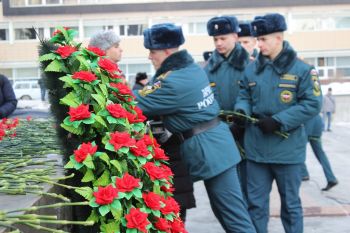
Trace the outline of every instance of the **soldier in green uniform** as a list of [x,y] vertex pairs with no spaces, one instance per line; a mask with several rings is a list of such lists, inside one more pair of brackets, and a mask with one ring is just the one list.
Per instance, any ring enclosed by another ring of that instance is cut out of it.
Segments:
[[137,103],[146,116],[162,116],[165,128],[174,134],[178,135],[182,138],[181,155],[188,167],[194,181],[203,180],[205,184],[213,211],[226,232],[256,232],[249,217],[242,195],[237,175],[236,165],[240,160],[239,154],[227,125],[218,120],[219,108],[211,89],[206,74],[194,61],[186,50],[179,50],[179,46],[184,43],[184,39],[181,28],[172,24],[158,24],[144,31],[144,45],[149,51],[149,57],[156,71],[153,80],[152,86],[143,89],[135,93]]
[[[208,35],[213,37],[215,48],[206,65],[204,68],[207,74],[216,99],[221,110],[226,112],[220,114],[220,118],[229,125],[232,133],[238,146],[240,147],[242,154],[243,152],[243,145],[244,127],[238,127],[233,121],[232,113],[226,113],[231,111],[233,111],[239,91],[239,81],[243,78],[244,70],[249,61],[249,55],[246,50],[242,47],[238,41],[238,34],[240,31],[236,17],[232,16],[222,16],[210,19],[207,24]],[[246,195],[246,162],[244,158],[238,165],[238,170],[243,194]]]
[[[241,110],[246,114],[257,118],[258,122],[254,124],[249,123],[246,128],[244,141],[247,158],[247,188],[249,212],[256,229],[258,233],[266,233],[268,228],[269,212],[269,197],[273,181],[276,181],[281,200],[281,218],[286,233],[303,233],[303,215],[301,202],[299,196],[299,191],[301,184],[301,168],[305,160],[305,154],[307,138],[303,124],[320,112],[322,98],[317,73],[311,66],[298,59],[296,53],[284,38],[283,33],[287,28],[284,17],[279,14],[268,14],[264,16],[257,16],[252,23],[253,33],[257,38],[260,52],[256,60],[249,64],[246,69],[240,93],[235,106],[236,111]],[[283,138],[277,132],[289,133],[288,138]]]

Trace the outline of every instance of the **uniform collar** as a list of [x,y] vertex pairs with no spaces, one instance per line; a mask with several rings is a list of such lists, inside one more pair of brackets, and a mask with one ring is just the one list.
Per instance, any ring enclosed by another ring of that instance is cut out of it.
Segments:
[[160,75],[169,71],[179,70],[180,69],[186,67],[194,62],[193,58],[188,54],[187,50],[182,50],[172,54],[164,60],[161,66],[156,72],[154,77],[158,77]]
[[214,51],[212,56],[209,61],[208,64],[210,68],[210,72],[213,72],[217,70],[224,61],[226,61],[232,66],[237,69],[242,71],[248,63],[249,61],[249,55],[238,42],[237,44],[236,42],[234,50],[231,53],[228,58],[225,59],[222,55],[217,52],[217,50]]
[[296,60],[296,53],[286,40],[283,43],[283,48],[280,54],[272,61],[265,56],[263,56],[260,52],[257,58],[255,63],[256,65],[256,73],[260,73],[265,67],[268,64],[272,65],[272,66],[278,74],[282,74],[287,73],[287,72],[294,63]]

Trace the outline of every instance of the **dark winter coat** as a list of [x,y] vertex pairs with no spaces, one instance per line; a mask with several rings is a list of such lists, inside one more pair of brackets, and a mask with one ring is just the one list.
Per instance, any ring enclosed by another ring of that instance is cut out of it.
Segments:
[[0,74],[0,119],[3,118],[8,117],[16,108],[17,104],[17,100],[14,91],[10,82],[5,76]]
[[181,209],[187,209],[192,208],[196,206],[195,201],[193,185],[193,182],[190,175],[186,164],[182,161],[180,151],[180,142],[174,134],[163,144],[162,143],[161,147],[169,157],[169,166],[174,174],[173,180],[175,189],[173,193],[175,199],[180,205]]

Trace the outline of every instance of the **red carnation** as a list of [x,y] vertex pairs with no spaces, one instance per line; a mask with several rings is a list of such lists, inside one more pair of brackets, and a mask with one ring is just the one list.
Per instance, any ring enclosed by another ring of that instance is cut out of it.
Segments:
[[81,120],[85,119],[90,118],[91,114],[89,111],[89,105],[85,105],[83,104],[75,108],[70,106],[68,114],[70,115],[70,121],[72,122],[77,120]]
[[97,47],[92,46],[88,46],[87,50],[88,50],[94,53],[99,56],[105,56],[105,52],[99,48]]
[[118,66],[114,62],[107,58],[100,58],[99,62],[98,60],[98,65],[103,69],[110,73],[112,73],[118,70]]
[[106,205],[112,203],[117,196],[118,198],[118,190],[111,185],[106,186],[108,187],[98,187],[98,191],[93,193],[94,197],[95,195],[96,200],[95,202],[100,205]]
[[147,220],[148,214],[143,212],[141,212],[139,208],[131,208],[129,214],[125,215],[125,219],[127,220],[127,228],[131,229],[133,228],[138,230],[144,233],[148,232],[147,231],[146,227],[151,223]]
[[114,88],[117,88],[118,90],[118,94],[123,95],[132,95],[132,93],[129,87],[126,85],[122,83],[110,83],[110,86]]
[[154,154],[153,158],[156,160],[169,160],[169,157],[165,155],[164,150],[160,148],[154,148]]
[[134,110],[135,110],[137,117],[136,122],[143,122],[148,119],[144,116],[142,111],[139,107],[135,106]]
[[132,138],[130,138],[130,136],[128,133],[124,132],[116,132],[110,134],[110,138],[109,143],[113,145],[116,151],[122,147],[127,147],[134,146],[136,142],[136,140]]
[[157,194],[153,192],[148,192],[150,193],[143,193],[143,195],[142,196],[145,203],[150,209],[156,210],[160,210],[161,206],[161,201],[162,197]]
[[147,146],[149,145],[153,145],[155,147],[160,147],[160,146],[155,139],[150,137],[149,135],[145,134],[143,138],[144,141]]
[[106,108],[112,117],[113,116],[115,118],[126,118],[127,116],[127,111],[119,104],[108,104]]
[[162,168],[157,166],[152,162],[147,162],[143,167],[146,171],[149,176],[150,176],[151,180],[156,180],[166,178],[166,176]]
[[97,79],[96,75],[88,71],[78,71],[80,72],[75,72],[72,77],[74,78],[72,79],[77,79],[87,82],[91,82]]
[[171,233],[171,229],[170,231],[171,226],[167,220],[163,218],[158,218],[158,221],[154,224],[157,229],[161,231],[163,231],[167,233]]
[[164,202],[165,206],[161,208],[161,213],[165,215],[168,214],[174,213],[175,214],[179,213],[180,209],[180,208],[179,204],[175,201],[175,199],[171,197],[167,197],[166,199],[163,199],[163,204]]
[[135,156],[139,156],[146,157],[150,154],[150,151],[148,151],[147,147],[144,141],[142,140],[140,140],[136,142],[136,147],[134,147],[130,148],[130,150]]
[[179,219],[174,219],[174,220],[171,224],[171,233],[189,233],[186,230],[184,226],[184,223]]
[[161,164],[160,166],[163,171],[164,174],[166,179],[169,180],[169,176],[173,176],[174,175],[170,168],[164,164]]
[[80,163],[81,163],[85,160],[87,156],[95,154],[97,150],[97,146],[92,146],[91,142],[87,142],[89,143],[82,143],[79,148],[80,149],[74,150],[74,152],[75,160]]
[[125,175],[121,178],[116,178],[116,187],[118,188],[119,192],[130,192],[134,190],[136,188],[140,187],[140,183],[139,185],[140,179],[136,178],[132,176],[127,173],[125,173]]
[[59,55],[63,58],[66,58],[70,56],[73,52],[77,51],[77,48],[67,45],[63,45],[65,46],[60,46],[56,51],[56,53],[61,54]]

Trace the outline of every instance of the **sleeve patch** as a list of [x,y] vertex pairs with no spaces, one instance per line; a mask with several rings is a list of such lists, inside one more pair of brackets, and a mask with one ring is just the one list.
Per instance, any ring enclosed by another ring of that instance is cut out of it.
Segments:
[[155,82],[152,86],[148,86],[144,87],[142,90],[139,90],[139,94],[144,97],[152,93],[158,89],[162,88],[161,87],[161,81],[159,81]]

